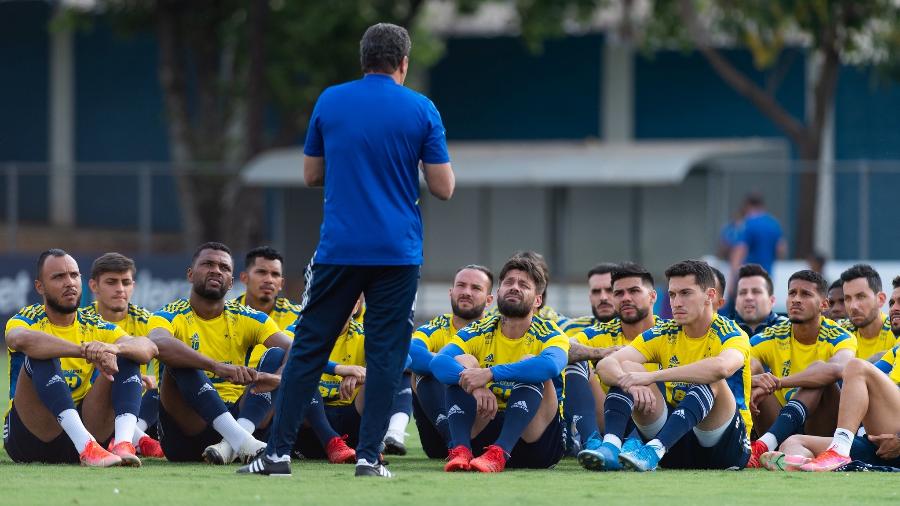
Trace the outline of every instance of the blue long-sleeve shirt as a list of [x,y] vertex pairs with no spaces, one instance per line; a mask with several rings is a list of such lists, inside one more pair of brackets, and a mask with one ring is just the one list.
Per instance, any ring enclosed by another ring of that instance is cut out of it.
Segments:
[[418,339],[413,339],[410,346],[409,355],[411,359],[410,369],[418,375],[428,375],[432,374],[430,367],[431,362],[435,355],[429,351],[425,343]]
[[[555,347],[548,347],[537,356],[508,364],[497,365],[490,367],[495,381],[517,381],[525,383],[539,383],[559,376],[567,363],[567,354],[565,350]],[[455,357],[465,352],[457,345],[451,343],[446,346],[431,360],[430,369],[433,375],[441,382],[447,384],[459,384],[459,374],[464,370],[463,366],[456,361]]]

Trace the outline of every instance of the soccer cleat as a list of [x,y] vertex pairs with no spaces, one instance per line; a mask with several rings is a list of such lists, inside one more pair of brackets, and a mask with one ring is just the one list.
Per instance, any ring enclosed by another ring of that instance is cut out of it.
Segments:
[[236,458],[243,464],[247,464],[253,460],[265,450],[267,444],[258,440],[253,437],[250,437],[245,439],[237,453]]
[[758,439],[751,444],[751,454],[747,464],[745,468],[761,468],[760,456],[765,453],[769,450],[766,444],[761,440]]
[[141,467],[141,460],[137,457],[135,448],[131,442],[125,441],[117,443],[111,441],[108,449],[111,454],[118,456],[121,460],[121,465],[129,467]]
[[801,466],[812,460],[806,457],[795,455],[787,455],[779,451],[770,451],[762,454],[759,458],[760,465],[766,469],[773,471],[799,471]]
[[852,461],[851,457],[840,455],[832,449],[828,449],[808,462],[800,466],[801,471],[816,472],[829,472]]
[[619,455],[619,461],[625,469],[637,471],[641,472],[652,471],[656,469],[660,459],[654,448],[645,444],[637,448],[629,450],[624,449]]
[[122,459],[118,456],[107,451],[95,440],[90,440],[80,454],[79,459],[82,466],[95,467],[107,467],[118,466],[122,464]]
[[472,470],[485,473],[501,472],[504,470],[508,456],[502,448],[496,445],[489,445],[481,456],[475,458],[470,461],[470,466]]
[[138,452],[142,457],[151,458],[163,459],[165,456],[160,444],[157,440],[145,435],[139,439],[137,448]]
[[236,474],[254,474],[263,476],[282,477],[292,477],[290,464],[290,460],[280,461],[276,461],[271,459],[263,453],[247,464],[237,469]]
[[204,461],[213,465],[222,465],[231,464],[236,458],[234,450],[228,442],[224,439],[216,444],[207,447],[202,454]]
[[470,462],[474,458],[471,449],[463,445],[459,445],[449,450],[447,459],[448,461],[444,468],[445,472],[467,471],[471,470]]
[[350,464],[356,462],[356,455],[355,450],[349,447],[345,441],[346,437],[334,436],[327,444],[325,449],[329,462],[336,464]]
[[627,438],[623,445],[621,451],[624,452],[632,452],[643,446],[643,441],[637,437]]
[[383,440],[384,448],[384,453],[390,455],[398,455],[402,456],[407,454],[407,449],[403,441],[403,437],[388,433]]
[[[621,450],[611,443],[601,441],[599,445],[592,445],[590,439],[586,445],[586,449],[582,450],[577,456],[579,464],[586,469],[594,471],[617,471],[623,469],[618,458]],[[594,448],[588,448],[589,445]]]
[[366,461],[362,461],[365,463],[357,463],[355,470],[355,477],[373,477],[392,478],[393,476],[391,472],[387,469],[386,465],[382,460],[372,465]]

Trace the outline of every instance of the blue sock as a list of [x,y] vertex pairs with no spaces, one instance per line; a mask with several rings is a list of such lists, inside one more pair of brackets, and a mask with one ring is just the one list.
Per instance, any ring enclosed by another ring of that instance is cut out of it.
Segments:
[[140,409],[138,417],[147,423],[148,427],[152,427],[158,421],[159,405],[159,389],[153,389],[151,390],[147,390],[142,397]]
[[447,410],[448,422],[451,436],[450,443],[451,448],[461,445],[471,449],[471,432],[476,416],[477,405],[473,396],[467,393],[459,385],[449,385],[446,390]]
[[215,418],[227,412],[226,406],[210,380],[202,370],[196,369],[169,367],[169,373],[175,382],[178,389],[185,400],[207,423],[211,424]]
[[581,362],[565,367],[565,394],[564,413],[571,437],[583,443],[598,429],[595,409],[596,405],[589,381],[589,368],[587,362]]
[[63,378],[59,359],[34,359],[26,356],[24,367],[26,374],[31,378],[39,398],[52,414],[56,416],[68,409],[75,409],[70,390],[67,383]]
[[446,413],[446,397],[447,387],[431,375],[420,377],[417,386],[417,397],[419,404],[431,423],[443,438],[445,442],[449,442],[451,438],[448,419]]
[[513,387],[511,394],[507,401],[507,405],[500,434],[495,444],[503,448],[507,455],[511,453],[525,429],[537,413],[543,398],[542,384],[517,383]]
[[714,397],[711,389],[708,385],[700,384],[695,384],[688,389],[684,398],[674,409],[656,437],[666,449],[670,449],[686,434],[708,415],[714,403]]
[[330,423],[326,415],[324,402],[319,391],[317,389],[305,414],[305,420],[313,431],[323,448],[335,437],[339,436]]
[[412,401],[411,378],[411,373],[405,371],[401,378],[397,391],[393,399],[390,414],[392,415],[396,413],[405,413],[411,417],[412,411]]
[[800,432],[807,418],[808,408],[800,401],[795,399],[789,401],[781,410],[776,420],[768,432],[775,436],[779,444],[792,435]]
[[605,428],[606,434],[611,434],[622,440],[632,415],[634,404],[632,396],[618,387],[611,387],[607,394],[604,406],[604,412]]
[[[238,418],[244,418],[252,422],[258,429],[273,409],[273,404],[272,399],[278,389],[271,392],[257,393],[245,392]],[[268,373],[275,373],[281,365],[285,356],[285,352],[282,348],[273,347],[265,351],[260,359],[257,371]]]
[[128,413],[137,416],[140,410],[142,396],[143,384],[141,380],[140,367],[138,363],[134,361],[120,356],[117,359],[118,373],[115,374],[111,389],[111,403],[116,416]]

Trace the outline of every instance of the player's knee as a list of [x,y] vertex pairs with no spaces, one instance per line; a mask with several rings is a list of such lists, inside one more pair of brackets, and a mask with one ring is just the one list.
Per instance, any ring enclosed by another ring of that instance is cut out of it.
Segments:
[[854,358],[847,362],[844,368],[843,375],[844,380],[864,375],[871,365],[868,361],[858,358]]
[[461,354],[454,357],[456,361],[466,368],[475,368],[479,367],[479,363],[477,358],[472,355],[468,354]]
[[261,356],[257,370],[264,372],[275,372],[283,362],[286,353],[284,349],[277,347],[273,347],[267,349]]

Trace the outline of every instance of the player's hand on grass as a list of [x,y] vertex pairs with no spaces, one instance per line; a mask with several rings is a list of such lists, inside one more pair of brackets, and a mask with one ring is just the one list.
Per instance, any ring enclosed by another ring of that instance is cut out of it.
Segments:
[[751,376],[751,388],[760,388],[769,394],[773,393],[780,388],[780,382],[779,378],[768,372]]
[[360,383],[356,376],[344,376],[341,381],[339,388],[340,400],[348,400],[352,398],[354,392]]
[[618,386],[626,391],[635,386],[644,386],[649,385],[655,382],[652,373],[645,371],[641,371],[639,372],[625,372],[618,378]]
[[468,393],[473,394],[475,389],[486,386],[493,378],[493,372],[488,368],[469,368],[460,372],[459,386]]
[[353,376],[357,378],[357,384],[361,385],[365,383],[366,377],[366,367],[355,365],[337,365],[335,368],[335,374],[342,377]]
[[279,387],[281,379],[281,375],[262,372],[257,372],[257,377],[251,388],[251,393],[260,393],[271,392]]
[[476,401],[477,411],[477,416],[493,420],[498,410],[498,407],[496,397],[491,391],[484,387],[474,389],[472,394]]
[[116,355],[119,353],[119,347],[114,344],[106,343],[99,341],[89,341],[81,344],[81,354],[83,358],[90,362],[95,362],[100,360],[105,353]]
[[254,369],[248,367],[229,364],[218,363],[213,371],[216,376],[229,382],[240,385],[246,385],[256,381],[257,373]]
[[885,460],[891,460],[900,457],[900,436],[894,434],[870,435],[867,436],[871,442],[878,446],[876,453],[877,456]]
[[149,375],[141,375],[141,379],[145,389],[148,390],[152,390],[157,388],[157,381],[155,376]]
[[111,381],[114,381],[114,375],[118,373],[117,359],[116,355],[109,353],[102,353],[94,360],[90,360],[104,377]]
[[657,399],[652,390],[649,386],[632,386],[627,390],[630,395],[632,395],[634,402],[634,409],[639,412],[646,414],[649,414],[653,412],[656,406]]

